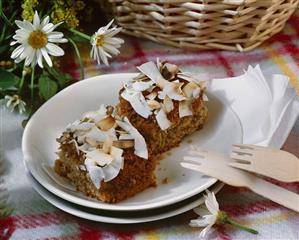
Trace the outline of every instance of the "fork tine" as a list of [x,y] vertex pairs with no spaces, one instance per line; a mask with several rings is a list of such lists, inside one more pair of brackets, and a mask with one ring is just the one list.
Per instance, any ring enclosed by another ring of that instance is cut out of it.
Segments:
[[182,162],[179,164],[185,168],[197,171],[201,171],[202,169],[200,165],[198,165],[186,162]]
[[197,151],[195,150],[189,150],[188,153],[189,154],[193,156],[197,156],[201,158],[205,158],[206,154],[207,153]]
[[239,149],[243,149],[241,150],[246,149],[251,149],[251,150],[255,149],[256,146],[255,145],[247,144],[234,144],[231,146],[238,148]]
[[252,171],[253,169],[251,164],[247,164],[236,162],[235,162],[228,163],[229,166],[244,170],[248,171]]
[[232,152],[242,155],[246,155],[244,154],[252,156],[254,152],[254,150],[246,149],[240,149],[233,147],[232,150]]
[[201,160],[203,160],[203,158],[191,156],[185,156],[184,155],[183,160],[186,161],[197,164],[201,164]]
[[249,155],[239,154],[235,152],[232,152],[230,155],[230,157],[236,160],[240,160],[248,163],[251,163],[250,159],[249,161],[250,156]]

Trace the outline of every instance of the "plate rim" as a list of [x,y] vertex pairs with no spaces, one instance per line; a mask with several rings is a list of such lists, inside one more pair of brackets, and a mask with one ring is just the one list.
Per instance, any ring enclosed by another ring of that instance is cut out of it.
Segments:
[[[45,200],[54,206],[63,211],[71,215],[95,222],[99,222],[113,224],[120,224],[124,225],[151,222],[165,219],[176,216],[191,210],[192,209],[203,204],[204,202],[204,197],[202,196],[196,200],[178,208],[177,208],[158,214],[142,217],[127,218],[117,217],[102,216],[97,214],[92,214],[79,209],[75,209],[75,206],[68,206],[67,208],[63,208],[65,202],[69,203],[69,205],[77,205],[73,203],[61,198],[54,194],[49,191],[40,184],[28,170],[27,172],[27,177],[32,185],[35,191]],[[212,191],[216,194],[225,186],[224,182],[218,181],[209,187],[212,189],[206,188]],[[51,199],[49,201],[49,194]],[[202,194],[201,192],[197,194]],[[83,208],[88,208],[87,206]],[[109,211],[108,209],[104,211]],[[102,220],[99,219],[102,218]]]
[[[112,74],[105,74],[96,76],[82,80],[69,86],[58,93],[46,102],[36,111],[27,124],[24,130],[22,141],[22,145],[23,161],[26,167],[32,174],[39,183],[49,191],[55,195],[66,200],[79,205],[92,208],[104,210],[119,211],[134,211],[152,209],[169,205],[182,200],[186,199],[199,193],[203,191],[213,185],[218,180],[215,178],[209,177],[209,180],[198,189],[191,191],[182,198],[176,199],[165,200],[161,203],[162,202],[151,203],[145,206],[142,205],[138,206],[120,206],[113,204],[105,203],[100,201],[98,202],[92,202],[86,199],[82,199],[67,192],[59,189],[52,185],[47,181],[41,179],[40,174],[31,166],[30,161],[30,155],[26,153],[28,150],[26,145],[28,142],[27,138],[30,136],[30,129],[34,120],[35,116],[46,107],[52,102],[54,98],[59,97],[65,94],[65,92],[72,91],[72,88],[77,87],[84,84],[87,84],[92,81],[99,81],[99,79],[111,78],[112,77],[116,78],[120,76],[124,78],[124,74],[128,78],[134,77],[137,73],[114,73]],[[237,115],[232,111],[232,112],[238,121],[240,129],[241,134],[240,141],[242,141],[243,129],[240,121]],[[225,102],[221,100],[224,105],[229,108]]]

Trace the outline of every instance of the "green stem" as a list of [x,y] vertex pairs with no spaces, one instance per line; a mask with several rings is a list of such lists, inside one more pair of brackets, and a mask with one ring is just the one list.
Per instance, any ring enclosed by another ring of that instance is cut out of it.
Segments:
[[4,13],[3,11],[2,0],[0,0],[0,14],[5,22],[11,27],[13,27],[13,25],[8,19]]
[[84,73],[83,62],[78,48],[75,42],[70,38],[68,38],[69,42],[73,45],[75,52],[79,62],[80,68],[81,79],[84,79]]
[[244,230],[253,234],[258,234],[258,231],[255,230],[244,226],[236,222],[229,218],[226,219],[228,220],[226,220],[228,224],[232,224],[231,225],[236,227],[242,230]]
[[23,87],[25,76],[26,75],[24,71],[25,71],[25,61],[23,66],[21,79],[19,84],[18,95],[20,95]]
[[75,29],[72,28],[68,30],[75,34],[82,37],[83,38],[90,41],[91,37],[90,36]]
[[34,89],[34,82],[35,68],[36,67],[32,66],[31,75],[30,89],[31,95],[31,104],[33,107],[33,103]]

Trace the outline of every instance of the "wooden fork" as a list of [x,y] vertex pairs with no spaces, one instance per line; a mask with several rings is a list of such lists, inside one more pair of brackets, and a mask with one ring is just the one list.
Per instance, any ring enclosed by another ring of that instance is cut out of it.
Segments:
[[251,173],[235,168],[231,167],[227,164],[231,162],[231,158],[224,156],[214,152],[209,151],[201,150],[197,148],[193,148],[190,152],[190,156],[184,156],[184,162],[180,163],[183,167],[198,171],[209,176],[216,178],[223,182],[233,186],[242,187],[246,187],[250,189],[254,192],[277,203],[282,205],[299,213],[299,195],[295,193],[273,184],[262,179]]
[[256,173],[282,181],[287,182],[294,182],[299,181],[299,159],[294,155],[285,151],[268,147],[265,147],[253,145],[233,145],[232,151],[230,157],[236,161],[229,163],[230,166]]

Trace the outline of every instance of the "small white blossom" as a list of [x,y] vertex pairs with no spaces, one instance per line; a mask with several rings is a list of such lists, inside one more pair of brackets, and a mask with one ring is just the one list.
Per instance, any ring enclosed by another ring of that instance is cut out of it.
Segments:
[[12,53],[11,58],[18,62],[25,60],[25,64],[26,66],[30,65],[34,66],[37,64],[43,69],[43,57],[48,65],[52,68],[52,61],[49,55],[56,56],[60,56],[64,55],[63,49],[53,43],[63,43],[67,42],[67,39],[63,38],[63,33],[55,31],[53,30],[63,23],[61,22],[55,25],[49,22],[49,16],[45,17],[41,23],[39,16],[36,11],[32,23],[26,20],[21,21],[17,20],[15,22],[19,28],[16,33],[12,38],[16,41],[11,42],[11,45],[20,44]]
[[15,108],[17,108],[17,109],[20,114],[25,112],[26,110],[26,103],[20,99],[21,98],[17,95],[13,95],[13,96],[6,95],[1,101],[11,112],[14,111]]
[[108,28],[112,25],[113,21],[112,19],[106,26],[99,28],[97,32],[91,37],[91,41],[92,49],[90,54],[93,59],[97,60],[98,64],[100,64],[101,60],[103,61],[105,65],[109,65],[108,60],[109,57],[110,59],[113,55],[117,55],[121,52],[117,49],[124,43],[124,39],[113,37],[121,31],[121,28],[114,27],[110,29]]
[[206,238],[206,237],[211,230],[212,226],[215,224],[220,225],[229,224],[235,227],[253,234],[258,234],[258,231],[255,230],[242,225],[236,222],[232,219],[230,218],[226,212],[219,209],[219,205],[216,199],[214,192],[209,192],[211,191],[206,190],[207,195],[204,195],[205,201],[205,205],[204,207],[200,206],[200,207],[194,209],[194,212],[198,214],[200,217],[196,219],[190,221],[190,226],[193,227],[204,227],[200,234],[200,238]]
[[219,205],[216,199],[214,192],[206,191],[207,195],[204,195],[205,201],[205,207],[199,207],[194,209],[194,210],[200,217],[196,219],[190,221],[190,226],[193,227],[206,227],[201,231],[200,236],[201,238],[205,238],[211,229],[213,225],[217,222],[217,219],[219,211]]

